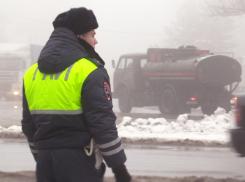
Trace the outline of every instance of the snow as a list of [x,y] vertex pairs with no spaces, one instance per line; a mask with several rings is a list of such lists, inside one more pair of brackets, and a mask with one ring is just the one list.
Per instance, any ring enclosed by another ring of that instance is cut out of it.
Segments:
[[[207,144],[216,144],[225,145],[230,142],[229,133],[229,129],[234,128],[234,117],[232,112],[226,113],[224,109],[218,108],[212,116],[204,115],[204,119],[198,120],[189,120],[187,114],[179,115],[177,119],[172,121],[168,121],[164,118],[150,118],[146,119],[138,118],[134,120],[130,117],[124,117],[121,123],[117,125],[119,136],[125,141],[133,142],[148,141],[161,142],[159,143],[170,142],[179,142],[183,143],[192,141],[193,142],[201,142]],[[14,125],[6,128],[0,126],[0,137],[9,136],[20,136],[22,134],[21,126]]]
[[178,141],[183,143],[187,141],[200,142],[208,144],[219,144],[224,145],[230,142],[229,135],[229,129],[234,128],[234,117],[232,112],[226,113],[224,109],[218,108],[213,115],[209,116],[205,115],[204,119],[196,121],[192,120],[188,120],[188,114],[179,115],[176,121],[172,121],[168,122],[165,118],[151,118],[145,119],[139,118],[133,121],[131,117],[124,117],[122,122],[117,126],[120,137],[132,142],[139,141],[145,141],[166,142],[174,142]]
[[22,132],[21,126],[18,126],[14,125],[12,126],[11,126],[7,128],[5,128],[0,126],[0,132],[2,133],[6,132],[7,133],[11,132],[15,133],[19,133]]

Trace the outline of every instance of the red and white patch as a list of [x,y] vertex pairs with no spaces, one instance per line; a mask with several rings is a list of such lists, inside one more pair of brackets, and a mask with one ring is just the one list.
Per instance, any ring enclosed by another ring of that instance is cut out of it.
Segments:
[[106,96],[108,100],[111,100],[111,96],[112,98],[111,94],[111,90],[109,84],[106,82],[104,82],[104,91]]

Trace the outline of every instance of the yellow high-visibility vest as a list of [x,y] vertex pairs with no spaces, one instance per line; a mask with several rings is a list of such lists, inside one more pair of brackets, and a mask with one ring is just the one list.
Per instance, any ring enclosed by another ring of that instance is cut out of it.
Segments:
[[65,114],[72,115],[79,114],[83,113],[83,107],[81,101],[81,93],[84,82],[89,74],[99,67],[91,61],[85,58],[82,58],[69,67],[63,71],[59,73],[51,74],[47,74],[43,73],[38,70],[38,63],[35,64],[28,69],[24,76],[24,83],[25,93],[29,109],[32,114]]

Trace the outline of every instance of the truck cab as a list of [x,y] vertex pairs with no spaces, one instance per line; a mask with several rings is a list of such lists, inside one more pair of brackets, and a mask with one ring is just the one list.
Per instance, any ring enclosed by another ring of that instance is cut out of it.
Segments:
[[2,96],[6,98],[4,99],[9,99],[14,97],[16,98],[20,98],[20,96],[22,89],[22,83],[21,85],[23,74],[23,68],[25,64],[25,62],[21,57],[17,56],[13,56],[12,54],[8,54],[4,55],[0,54],[0,86],[1,84],[0,91],[0,96]]
[[7,100],[16,100],[21,99],[22,95],[22,91],[23,77],[27,69],[37,61],[40,53],[43,47],[43,46],[31,44],[0,44],[0,98],[4,98]]
[[125,54],[120,57],[114,73],[114,92],[113,97],[115,98],[119,98],[119,107],[122,112],[130,112],[130,111],[135,104],[133,95],[137,95],[137,93],[140,93],[143,89],[144,91],[144,81],[142,75],[142,70],[143,66],[147,63],[147,58],[146,54]]

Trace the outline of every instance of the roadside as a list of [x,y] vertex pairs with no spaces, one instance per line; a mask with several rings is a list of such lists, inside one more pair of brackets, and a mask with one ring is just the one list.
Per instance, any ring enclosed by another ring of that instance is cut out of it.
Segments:
[[[224,142],[219,142],[219,135],[215,132],[225,127],[230,128],[230,122],[220,122],[220,120],[227,120],[225,116],[221,115],[219,120],[214,120],[214,117],[210,118],[213,123],[221,123],[220,127],[216,127],[211,123],[214,131],[212,137],[209,133],[199,132],[203,137],[199,140],[195,135],[184,133],[184,138],[179,136],[177,130],[160,132],[152,137],[145,137],[155,132],[142,133],[148,131],[145,122],[151,122],[151,117],[158,118],[156,108],[152,108],[151,112],[156,113],[151,115],[138,115],[138,112],[130,116],[135,124],[138,117],[137,125],[126,125],[119,130],[124,132],[121,137],[125,150],[128,151],[129,163],[128,165],[131,170],[133,175],[133,182],[160,182],[164,181],[169,182],[240,182],[244,179],[243,172],[244,166],[242,161],[235,158],[233,154],[229,153],[225,155],[230,147],[230,141],[225,138]],[[35,182],[34,166],[31,157],[29,154],[29,149],[25,137],[21,131],[20,125],[21,107],[19,102],[16,108],[12,108],[15,103],[7,103],[0,102],[0,111],[2,118],[0,128],[0,139],[4,145],[2,153],[2,168],[0,172],[0,182]],[[187,120],[172,123],[179,124],[176,128],[181,127],[187,130],[197,129],[196,125],[201,122],[194,123]],[[159,149],[159,147],[170,147],[156,153],[149,150],[142,154],[142,148],[149,149]],[[198,154],[199,152],[203,151],[202,147],[210,147],[215,148],[214,152],[210,152]],[[115,182],[111,173],[106,175],[104,182]],[[27,165],[29,160],[29,164],[28,168],[19,168],[20,172],[14,172],[13,165],[17,168],[23,166],[23,162]],[[138,156],[147,156],[148,169],[144,166],[143,159]],[[155,120],[154,125],[156,129],[162,128],[156,123],[161,121]],[[205,130],[211,131],[205,122]],[[1,127],[14,126],[7,130]],[[234,171],[232,166],[237,166],[237,170]],[[169,156],[166,158],[158,158],[162,156]],[[20,148],[19,143],[23,148],[23,152]],[[137,110],[140,114],[145,108],[139,111]],[[117,119],[125,117],[120,115]],[[190,157],[188,157],[196,152],[198,153]],[[154,175],[163,177],[150,177]],[[117,124],[122,123],[118,119]],[[209,136],[212,140],[206,140]],[[24,156],[20,160],[19,155]],[[223,132],[225,137],[228,134]],[[15,145],[11,148],[6,146],[11,146]],[[135,150],[134,153],[129,151]],[[199,156],[206,157],[203,159]],[[16,151],[20,152],[16,155]],[[170,123],[168,120],[166,124]],[[194,151],[191,149],[195,147]],[[158,157],[157,161],[154,160]],[[190,167],[187,171],[188,166]],[[132,134],[131,132],[133,126]]]
[[[213,142],[207,142],[199,140],[196,141],[194,140],[187,139],[183,140],[165,141],[160,141],[153,138],[144,139],[138,140],[134,140],[124,137],[121,138],[123,144],[126,146],[127,145],[142,145],[147,146],[148,144],[149,148],[151,148],[157,145],[174,146],[200,146],[219,147],[231,147],[231,143],[229,142],[225,143]],[[0,132],[0,139],[11,140],[11,142],[20,141],[26,143],[27,143],[27,141],[25,135],[21,132]]]
[[[194,176],[188,177],[179,178],[175,178],[155,177],[151,177],[137,176],[133,176],[133,178],[132,182],[176,182],[242,182],[242,181],[235,179],[230,178],[222,179],[217,179],[209,177],[201,177],[199,178]],[[4,172],[0,172],[0,182],[35,182],[35,173],[30,171],[21,171],[23,172],[8,173]],[[115,179],[112,177],[105,177],[104,182],[115,182]]]

